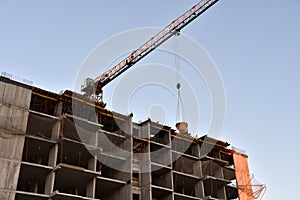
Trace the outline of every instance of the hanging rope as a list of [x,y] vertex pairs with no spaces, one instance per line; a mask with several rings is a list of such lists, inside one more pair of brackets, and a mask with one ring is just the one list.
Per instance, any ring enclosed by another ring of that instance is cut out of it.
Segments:
[[[176,121],[179,122],[180,120],[183,121],[185,121],[185,112],[183,106],[181,95],[180,89],[181,87],[181,85],[178,81],[177,86],[178,95],[177,102],[177,108]],[[180,118],[180,112],[181,114],[181,119]]]
[[177,72],[176,76],[176,80],[177,86],[176,85],[177,91],[177,107],[176,120],[177,122],[181,121],[185,121],[185,112],[184,112],[182,100],[180,91],[181,85],[180,68],[180,59],[178,55],[179,53],[179,47],[178,40],[179,32],[175,34],[174,41],[174,54],[175,52],[174,60],[174,64]]
[[179,53],[178,42],[178,38],[179,34],[175,34],[174,41],[174,65],[177,73],[176,76],[176,83],[180,83],[180,67],[179,69],[180,64],[180,60],[178,55]]

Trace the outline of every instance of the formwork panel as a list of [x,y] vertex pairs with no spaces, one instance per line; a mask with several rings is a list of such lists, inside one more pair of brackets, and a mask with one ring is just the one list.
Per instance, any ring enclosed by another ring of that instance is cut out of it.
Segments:
[[0,88],[1,102],[13,105],[17,107],[25,108],[29,108],[29,107],[31,96],[32,91],[26,88],[25,88],[10,84],[1,82],[0,84]]
[[24,142],[24,136],[18,135],[14,135],[7,133],[0,129],[0,159],[6,159],[21,160],[22,155],[22,151]]
[[[17,186],[18,178],[19,174],[20,164],[19,162],[13,162],[9,160],[2,160],[4,159],[0,160],[0,177],[1,177],[0,181],[0,185],[1,191],[4,187],[5,189],[3,190],[14,190]],[[0,199],[2,200],[2,198]]]
[[2,82],[0,82],[0,101],[3,102],[5,87],[6,83]]
[[29,108],[31,96],[31,90],[25,89],[27,88],[18,87],[17,86],[15,95],[14,100],[14,105],[18,107],[25,108]]
[[4,104],[0,103],[0,128],[2,128],[10,131],[13,133],[25,133],[26,127],[27,125],[28,111],[18,107],[10,106],[8,104]]
[[2,102],[10,104],[14,104],[15,100],[16,90],[17,86],[10,84],[5,84],[4,88],[4,92],[2,98]]
[[13,109],[6,103],[2,103],[1,101],[0,106],[0,128],[2,128],[8,130],[14,130],[13,126],[12,125],[12,113]]
[[14,108],[12,112],[12,119],[15,119],[12,122],[12,126],[17,128],[18,133],[24,133],[25,135],[27,125],[27,121],[29,113],[28,111],[20,108]]
[[26,108],[28,109],[29,107],[31,96],[32,91],[26,88],[21,87],[14,85],[5,83],[1,83],[1,88],[0,86],[1,92],[1,102],[2,102],[13,105],[14,106],[22,108]]
[[15,198],[15,192],[6,190],[0,190],[0,199],[3,200],[14,200]]

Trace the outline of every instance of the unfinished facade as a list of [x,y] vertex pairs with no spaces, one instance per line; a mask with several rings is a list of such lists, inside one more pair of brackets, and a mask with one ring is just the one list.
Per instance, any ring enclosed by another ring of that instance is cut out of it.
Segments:
[[[83,96],[66,90],[63,94],[57,94],[23,84],[1,77],[0,82],[1,101],[0,154],[0,200],[61,200],[84,199],[115,200],[180,200],[221,199],[225,200],[234,199],[254,199],[251,186],[247,183],[250,179],[246,156],[228,149],[228,143],[205,137],[196,138],[178,133],[170,127],[152,122],[150,119],[141,123],[132,123],[132,115],[126,116],[105,109],[103,103],[96,103]],[[78,109],[74,110],[74,104],[78,104]],[[241,184],[238,188],[234,183]],[[208,149],[207,155],[203,150]]]

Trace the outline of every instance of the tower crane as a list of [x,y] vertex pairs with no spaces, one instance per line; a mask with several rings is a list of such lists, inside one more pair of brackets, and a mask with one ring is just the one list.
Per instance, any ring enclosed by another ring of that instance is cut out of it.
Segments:
[[136,49],[119,63],[88,83],[87,83],[82,87],[81,91],[85,92],[88,95],[95,95],[98,99],[102,100],[103,94],[103,87],[112,81],[147,55],[167,40],[179,32],[186,26],[203,13],[214,4],[220,0],[202,0],[194,6],[172,22],[167,26],[155,35],[140,47]]

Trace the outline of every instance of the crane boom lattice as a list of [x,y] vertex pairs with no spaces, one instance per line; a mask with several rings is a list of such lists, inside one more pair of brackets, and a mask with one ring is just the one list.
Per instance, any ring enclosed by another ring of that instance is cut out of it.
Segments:
[[155,35],[140,47],[132,52],[132,53],[116,65],[96,78],[93,82],[93,86],[89,85],[81,89],[88,94],[94,94],[98,95],[103,93],[102,88],[135,64],[144,57],[154,50],[159,46],[186,26],[213,5],[220,0],[202,0],[167,26]]

